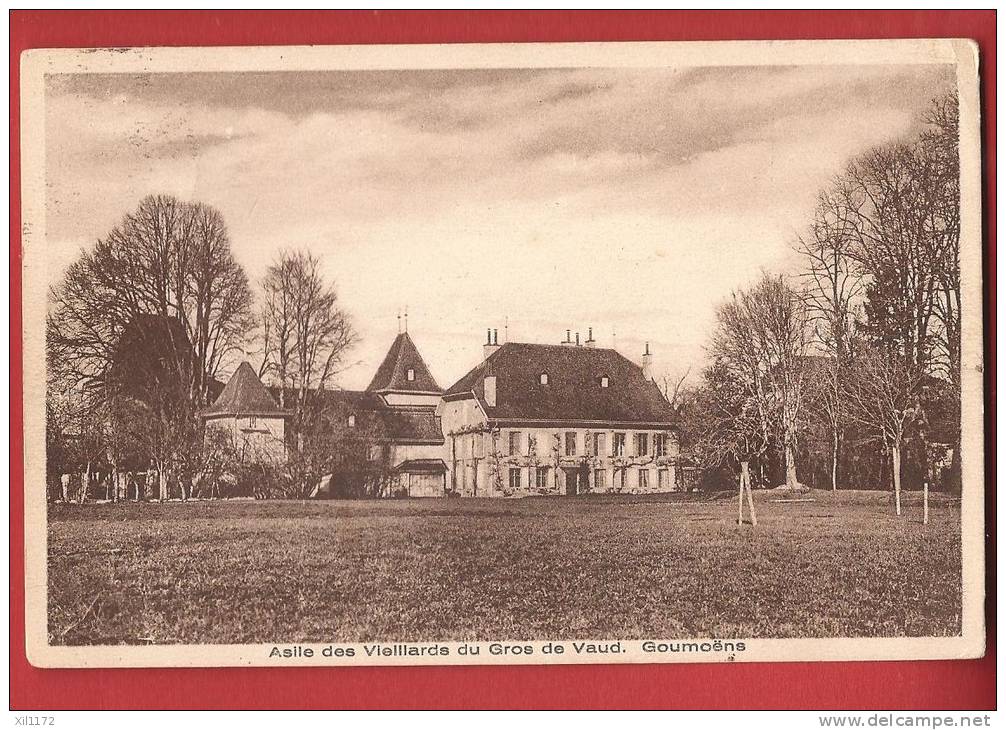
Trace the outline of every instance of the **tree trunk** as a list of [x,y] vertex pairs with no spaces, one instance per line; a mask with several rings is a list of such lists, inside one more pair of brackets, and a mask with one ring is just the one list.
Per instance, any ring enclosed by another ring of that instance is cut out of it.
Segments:
[[929,520],[929,484],[927,480],[924,484],[923,505],[924,503],[923,522],[924,525],[928,524]]
[[114,503],[119,501],[121,496],[120,490],[124,482],[124,473],[120,471],[118,464],[112,461],[109,479],[110,501]]
[[743,517],[744,501],[746,497],[752,526],[756,526],[757,522],[751,484],[749,461],[741,461],[741,471],[739,483],[738,522],[738,526],[744,523]]
[[91,467],[91,463],[87,462],[84,473],[82,475],[82,482],[80,491],[78,497],[78,503],[83,504],[85,503],[90,485]]
[[158,497],[159,501],[166,501],[168,498],[168,475],[164,469],[158,468],[158,475],[159,493]]
[[901,452],[900,445],[894,445],[892,448],[892,469],[895,497],[896,515],[901,516]]
[[785,448],[785,460],[786,482],[787,486],[792,490],[796,490],[799,484],[797,479],[797,475],[795,459],[795,451],[791,442],[788,442]]

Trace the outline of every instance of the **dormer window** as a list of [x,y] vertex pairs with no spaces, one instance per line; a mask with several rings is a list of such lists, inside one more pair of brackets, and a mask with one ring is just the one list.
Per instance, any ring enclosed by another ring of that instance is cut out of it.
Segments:
[[600,379],[600,387],[604,388],[608,388],[610,383],[608,375],[603,375]]
[[415,372],[414,368],[409,368],[406,373],[407,379],[410,382],[415,380]]
[[549,381],[549,377],[547,372],[542,372],[539,379],[540,385],[548,385]]
[[352,414],[348,416],[347,422],[349,427],[351,428],[355,427],[356,423],[356,419],[355,414]]

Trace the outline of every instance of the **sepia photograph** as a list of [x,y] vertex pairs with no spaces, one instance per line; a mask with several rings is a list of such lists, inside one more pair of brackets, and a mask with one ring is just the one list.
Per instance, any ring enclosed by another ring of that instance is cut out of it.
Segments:
[[32,50],[22,62],[25,492],[28,658],[38,666],[705,662],[979,657],[984,651],[984,465],[978,56],[967,40]]

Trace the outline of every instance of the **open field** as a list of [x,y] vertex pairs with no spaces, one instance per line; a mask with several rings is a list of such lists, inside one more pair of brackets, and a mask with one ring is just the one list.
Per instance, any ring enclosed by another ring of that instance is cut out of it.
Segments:
[[929,526],[921,525],[920,494],[906,494],[906,516],[895,518],[888,493],[813,492],[814,503],[772,503],[787,493],[756,492],[759,526],[736,527],[736,499],[695,495],[605,496],[511,500],[424,500],[333,502],[214,502],[51,506],[49,512],[49,625],[51,644],[291,642],[295,641],[571,639],[575,638],[778,637],[954,635],[960,633],[960,508],[934,496]]

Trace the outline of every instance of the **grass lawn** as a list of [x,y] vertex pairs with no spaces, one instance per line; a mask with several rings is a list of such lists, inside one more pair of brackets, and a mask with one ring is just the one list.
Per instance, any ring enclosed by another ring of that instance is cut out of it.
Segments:
[[613,638],[897,636],[956,635],[961,631],[960,507],[934,496],[929,526],[921,525],[921,495],[907,494],[905,517],[895,518],[888,493],[813,492],[814,503],[771,502],[788,494],[756,491],[759,526],[736,527],[736,499],[695,495],[597,496],[511,500],[432,500],[303,502],[213,502],[50,506],[49,513],[49,631],[52,644],[306,642]]

